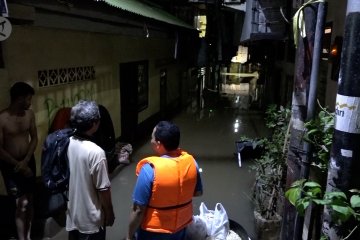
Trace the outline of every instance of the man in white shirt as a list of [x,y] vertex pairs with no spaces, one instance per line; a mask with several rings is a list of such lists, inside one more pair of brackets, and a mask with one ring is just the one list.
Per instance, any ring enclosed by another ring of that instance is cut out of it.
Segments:
[[69,231],[69,240],[78,240],[82,239],[95,240],[105,240],[105,227],[113,225],[115,219],[112,204],[110,186],[110,182],[108,174],[106,157],[103,149],[91,141],[91,137],[98,129],[100,122],[100,115],[98,105],[93,101],[88,101],[80,100],[71,110],[70,122],[72,127],[76,129],[75,135],[71,137],[67,153],[68,155],[70,171],[69,188],[69,198],[66,223],[66,230]]

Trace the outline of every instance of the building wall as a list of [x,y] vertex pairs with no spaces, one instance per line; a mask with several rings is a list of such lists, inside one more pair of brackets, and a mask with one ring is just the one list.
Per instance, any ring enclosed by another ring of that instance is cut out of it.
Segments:
[[[121,136],[120,107],[119,70],[120,63],[144,60],[149,60],[149,106],[139,113],[139,124],[159,111],[159,103],[160,69],[166,68],[168,76],[168,103],[180,97],[179,89],[181,73],[187,70],[183,66],[173,61],[174,44],[176,40],[169,38],[147,38],[139,36],[129,36],[49,28],[20,25],[14,25],[12,35],[2,43],[5,69],[0,69],[0,103],[2,108],[7,106],[9,102],[8,90],[15,81],[26,81],[35,88],[36,94],[33,99],[32,108],[35,112],[39,138],[39,142],[35,154],[37,161],[37,175],[40,175],[40,161],[41,145],[45,138],[49,127],[57,110],[62,107],[70,107],[80,99],[93,99],[108,109],[114,124],[116,137]],[[73,68],[91,66],[95,69],[95,79],[85,80],[72,83],[45,87],[39,87],[38,75],[40,71],[46,71]],[[0,191],[4,184],[0,183]]]
[[[347,2],[346,0],[344,1],[328,1],[327,23],[328,22],[332,22],[333,24],[332,35],[332,44],[336,36],[343,36],[344,32],[345,21],[346,13]],[[327,79],[326,96],[325,103],[333,112],[335,108],[336,95],[338,86],[337,81],[331,80],[331,63],[329,63],[328,75]]]

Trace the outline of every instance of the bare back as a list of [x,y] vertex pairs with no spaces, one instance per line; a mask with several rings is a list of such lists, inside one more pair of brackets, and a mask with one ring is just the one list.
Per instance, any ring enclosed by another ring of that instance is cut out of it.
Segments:
[[7,108],[0,113],[0,143],[4,150],[8,152],[12,157],[20,161],[25,157],[28,151],[29,147],[31,133],[32,133],[34,128],[36,132],[34,114],[32,110],[24,110],[23,114],[11,114]]

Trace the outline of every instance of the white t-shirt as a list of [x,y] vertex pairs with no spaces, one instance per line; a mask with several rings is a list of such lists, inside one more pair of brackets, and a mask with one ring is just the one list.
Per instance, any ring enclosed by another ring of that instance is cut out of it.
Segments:
[[71,137],[67,153],[68,155],[70,171],[69,188],[69,198],[66,223],[66,231],[78,230],[79,232],[89,234],[98,232],[100,227],[104,226],[104,218],[98,191],[107,190],[110,186],[110,181],[108,175],[107,165],[105,153],[102,148],[90,141]]

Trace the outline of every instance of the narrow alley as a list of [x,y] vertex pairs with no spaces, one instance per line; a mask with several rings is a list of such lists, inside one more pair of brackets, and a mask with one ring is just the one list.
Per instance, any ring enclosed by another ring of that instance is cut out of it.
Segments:
[[[265,135],[267,130],[264,124],[263,114],[259,112],[244,110],[240,112],[235,109],[226,107],[217,109],[205,109],[198,113],[194,113],[189,110],[185,110],[171,120],[180,127],[181,133],[181,141],[180,146],[185,150],[194,155],[202,171],[202,177],[204,189],[204,195],[194,199],[194,215],[198,215],[200,202],[204,202],[212,210],[217,202],[222,203],[225,208],[230,219],[234,220],[240,224],[247,232],[251,239],[256,239],[254,226],[253,203],[251,199],[252,193],[252,186],[254,183],[254,173],[250,171],[251,160],[246,160],[242,162],[242,166],[240,169],[235,153],[235,143],[241,136],[245,136],[253,138]],[[111,228],[107,228],[107,239],[111,240],[116,239],[123,239],[126,233],[130,210],[132,205],[131,198],[132,192],[136,179],[135,172],[136,162],[145,157],[153,154],[150,144],[150,136],[139,147],[135,149],[131,157],[132,161],[131,164],[115,171],[112,180],[112,196],[116,217],[115,223]],[[52,239],[57,240],[66,239],[67,235],[67,231],[63,230]],[[237,118],[239,125],[238,132],[234,133],[234,124]]]

